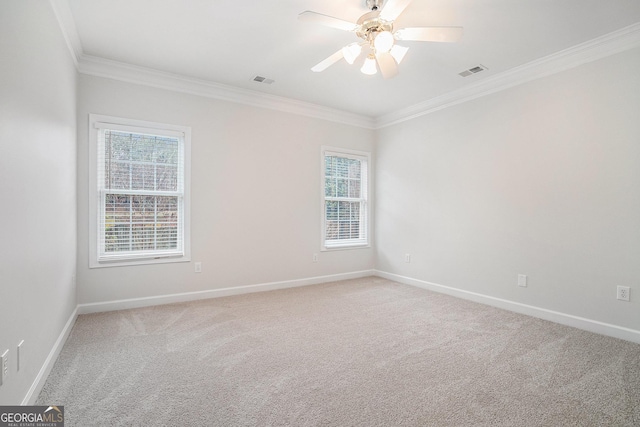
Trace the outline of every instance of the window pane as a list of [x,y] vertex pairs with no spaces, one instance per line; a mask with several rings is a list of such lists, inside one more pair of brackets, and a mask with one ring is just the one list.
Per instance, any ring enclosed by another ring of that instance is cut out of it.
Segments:
[[333,156],[325,156],[325,196],[330,197],[360,197],[361,180],[361,161],[356,159],[345,158]]
[[131,215],[130,206],[130,198],[127,196],[112,194],[106,195],[105,212],[105,224],[112,224],[129,223]]
[[144,190],[155,191],[178,191],[179,140],[176,138],[146,135],[106,130],[105,135],[105,188],[112,189]]
[[350,225],[348,221],[340,221],[339,224],[339,234],[338,238],[341,239],[346,239],[350,238]]
[[348,189],[348,180],[343,178],[337,178],[336,181],[337,188],[336,191],[336,196],[339,197],[347,197],[349,196]]
[[132,250],[136,251],[153,250],[155,249],[154,236],[154,224],[137,224],[133,223],[132,226]]
[[105,251],[110,252],[129,251],[130,249],[129,241],[130,233],[130,224],[114,224],[105,228]]
[[176,165],[178,164],[178,141],[175,139],[163,138],[159,138],[156,143],[155,160],[156,163]]
[[162,197],[156,197],[157,207],[156,211],[157,215],[157,221],[164,223],[177,223],[178,215],[178,197],[162,196]]
[[330,201],[326,202],[326,219],[329,220],[337,220],[338,218],[338,202],[336,201]]
[[154,190],[154,166],[151,164],[132,164],[131,167],[132,174],[131,183],[131,190]]
[[130,189],[131,184],[130,181],[131,176],[130,163],[126,162],[111,161],[107,160],[105,166],[105,187],[113,189]]
[[350,159],[339,157],[341,158],[336,158],[337,167],[336,168],[336,175],[340,177],[348,177],[349,175],[349,161]]
[[354,179],[350,179],[348,183],[349,186],[348,191],[348,197],[355,198],[359,198],[360,196],[360,180]]
[[131,134],[132,144],[132,155],[131,157],[133,161],[149,162],[153,162],[154,155],[155,141],[156,137],[145,135],[135,134]]
[[325,175],[326,177],[330,177],[334,175],[333,171],[334,165],[333,161],[335,157],[329,156],[325,156]]
[[360,210],[361,206],[360,203],[356,202],[355,203],[351,203],[351,207],[350,218],[353,221],[358,221],[360,218]]
[[336,186],[335,181],[334,179],[329,177],[325,177],[325,196],[328,197],[335,197],[336,195]]
[[177,197],[157,197],[157,206],[156,235],[157,249],[177,249],[178,224],[178,203],[179,201]]
[[107,130],[105,133],[106,144],[105,145],[105,158],[109,160],[130,160],[131,141],[129,135],[118,132],[114,132]]
[[325,176],[331,176],[349,178],[355,178],[359,179],[361,176],[361,160],[334,156],[325,156]]
[[137,224],[144,223],[149,223],[153,224],[155,221],[155,201],[156,197],[150,196],[131,196],[133,207],[131,211],[132,217],[132,222]]
[[357,160],[353,159],[349,159],[348,172],[348,176],[351,178],[360,179],[361,175],[361,162]]
[[105,231],[105,245],[107,251],[114,251],[129,250],[130,217],[129,200],[126,196],[121,196],[110,194],[106,196],[105,211],[105,219],[104,223]]
[[161,250],[172,249],[177,249],[177,227],[174,223],[161,226],[159,225],[157,229],[157,249],[163,249]]
[[171,196],[136,196],[112,194],[107,194],[105,201],[104,231],[105,235],[105,252],[140,251],[146,251],[160,249],[174,249],[178,247],[178,208],[179,198]]
[[360,236],[360,225],[358,221],[357,221],[350,223],[351,229],[351,231],[350,238],[355,239],[359,238]]
[[325,225],[326,231],[325,240],[355,239],[360,238],[361,233],[360,224],[360,211],[361,207],[360,202],[348,202],[328,201],[326,204],[326,212]]
[[159,191],[178,191],[178,170],[177,166],[169,165],[158,165],[156,169],[156,189]]
[[352,203],[348,202],[339,202],[339,211],[338,216],[341,221],[344,221],[350,219],[350,215],[351,207]]

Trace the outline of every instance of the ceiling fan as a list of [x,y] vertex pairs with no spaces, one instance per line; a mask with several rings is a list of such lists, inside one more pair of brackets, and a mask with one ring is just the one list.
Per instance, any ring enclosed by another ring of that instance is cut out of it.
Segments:
[[297,16],[300,21],[316,23],[342,30],[353,32],[363,41],[350,43],[310,69],[315,72],[321,72],[343,58],[351,65],[364,51],[368,52],[360,72],[370,75],[376,74],[378,66],[385,79],[392,78],[398,74],[398,65],[408,51],[408,47],[397,45],[396,41],[456,42],[462,37],[462,27],[413,27],[394,30],[394,21],[405,9],[412,0],[366,0],[366,6],[370,11],[359,18],[356,24],[334,17],[311,11],[304,11]]

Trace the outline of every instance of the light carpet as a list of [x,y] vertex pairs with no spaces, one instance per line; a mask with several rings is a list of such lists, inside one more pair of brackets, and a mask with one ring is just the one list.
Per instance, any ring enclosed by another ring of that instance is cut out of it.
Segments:
[[37,401],[38,405],[65,405],[66,426],[414,426],[640,426],[640,345],[595,334],[374,277],[312,286],[191,302],[79,316],[71,333]]

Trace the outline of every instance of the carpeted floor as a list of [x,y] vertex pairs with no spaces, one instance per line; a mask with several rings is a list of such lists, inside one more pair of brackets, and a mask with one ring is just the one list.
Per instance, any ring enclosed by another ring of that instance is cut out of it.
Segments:
[[132,425],[205,426],[640,426],[640,345],[598,335],[373,277],[292,289],[161,306],[80,316],[38,399],[37,405],[65,405],[66,426],[128,426]]

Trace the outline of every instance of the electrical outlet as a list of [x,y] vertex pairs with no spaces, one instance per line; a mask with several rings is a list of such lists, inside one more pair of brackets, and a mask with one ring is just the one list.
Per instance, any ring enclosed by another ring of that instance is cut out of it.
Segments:
[[0,357],[0,385],[4,384],[8,375],[9,371],[9,364],[8,360],[9,350],[6,350]]
[[405,263],[411,263],[411,255],[409,254],[405,254],[404,259],[405,259]]
[[314,253],[312,259],[313,262],[316,263],[318,262],[318,254],[316,253]]
[[200,262],[195,262],[194,265],[195,269],[195,273],[201,273],[202,271],[202,263]]
[[517,283],[519,287],[527,287],[527,276],[523,274],[519,274],[518,277],[518,281]]
[[617,299],[619,300],[626,301],[630,301],[630,288],[626,286],[617,286]]

